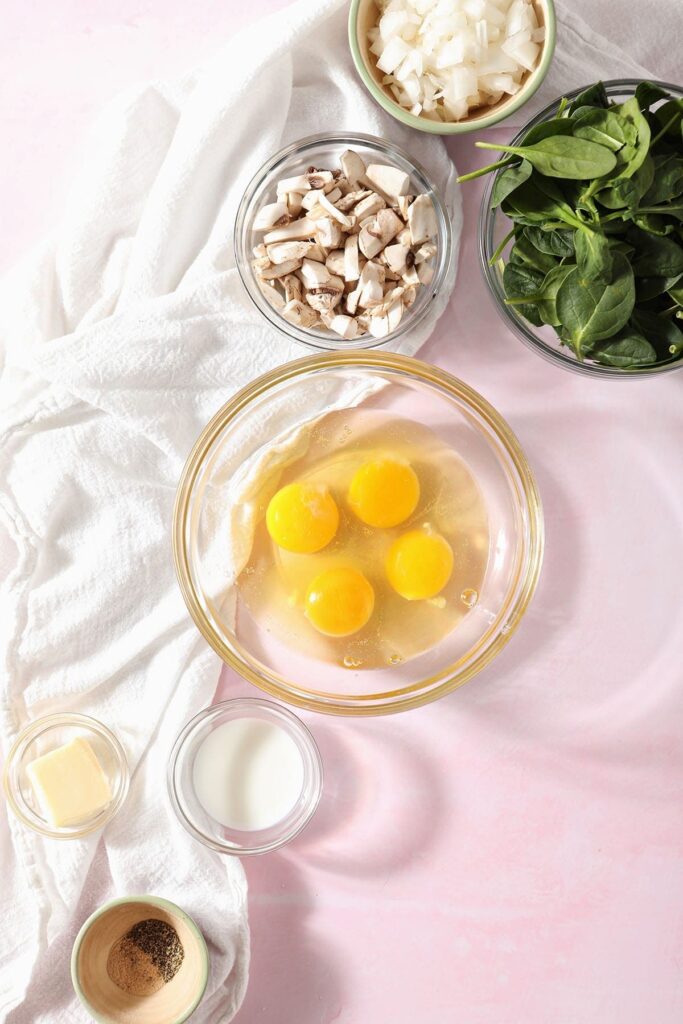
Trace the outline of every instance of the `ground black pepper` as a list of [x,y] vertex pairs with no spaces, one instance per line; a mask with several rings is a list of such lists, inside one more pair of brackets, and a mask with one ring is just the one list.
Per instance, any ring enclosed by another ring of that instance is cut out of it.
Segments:
[[130,994],[139,995],[151,995],[176,975],[184,959],[184,949],[175,929],[167,922],[157,919],[147,919],[137,923],[112,946],[107,962],[107,971],[112,981],[120,988]]

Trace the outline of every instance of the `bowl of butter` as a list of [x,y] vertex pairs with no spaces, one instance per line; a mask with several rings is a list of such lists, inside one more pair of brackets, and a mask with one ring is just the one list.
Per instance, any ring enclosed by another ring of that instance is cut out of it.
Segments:
[[124,750],[116,736],[102,723],[88,716],[74,713],[60,713],[42,717],[32,722],[20,733],[8,754],[4,772],[4,786],[9,806],[25,826],[47,837],[61,839],[77,839],[101,828],[115,815],[125,799],[129,783],[129,770]]

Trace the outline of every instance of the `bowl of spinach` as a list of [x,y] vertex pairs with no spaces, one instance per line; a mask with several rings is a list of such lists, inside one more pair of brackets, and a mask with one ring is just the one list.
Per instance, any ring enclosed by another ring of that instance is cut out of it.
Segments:
[[666,83],[625,80],[597,83],[554,102],[527,124],[507,147],[478,141],[477,146],[499,153],[494,163],[462,177],[462,181],[488,173],[479,222],[479,247],[484,274],[504,321],[533,350],[566,368],[604,378],[642,377],[683,368],[683,89]]

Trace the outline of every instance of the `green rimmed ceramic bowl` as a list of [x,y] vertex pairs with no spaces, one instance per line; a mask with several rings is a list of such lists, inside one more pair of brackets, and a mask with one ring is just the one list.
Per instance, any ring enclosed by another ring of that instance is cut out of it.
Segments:
[[445,122],[435,121],[423,116],[415,116],[398,104],[387,87],[382,84],[383,73],[377,69],[374,55],[369,51],[368,30],[379,22],[379,13],[376,0],[351,0],[348,28],[350,47],[354,62],[361,79],[372,96],[388,113],[407,126],[434,134],[455,135],[487,128],[502,121],[525,104],[537,90],[545,78],[554,52],[556,36],[556,20],[553,0],[534,0],[539,23],[545,27],[546,31],[538,64],[525,78],[519,91],[513,96],[501,100],[495,105],[482,107],[472,111],[468,117],[456,122]]
[[[160,897],[144,895],[119,898],[109,901],[93,913],[83,924],[74,943],[71,960],[71,973],[74,989],[90,1016],[100,1024],[181,1024],[189,1019],[200,1003],[208,982],[209,959],[206,943],[196,923],[177,905]],[[111,980],[107,971],[107,962],[112,946],[137,923],[151,918],[165,921],[175,929],[184,949],[183,962],[174,977],[153,994],[138,996],[127,993]]]

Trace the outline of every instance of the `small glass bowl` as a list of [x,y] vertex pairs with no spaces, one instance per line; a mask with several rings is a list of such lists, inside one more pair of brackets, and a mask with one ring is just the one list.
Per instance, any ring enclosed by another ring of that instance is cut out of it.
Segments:
[[[323,771],[319,750],[310,732],[292,712],[267,700],[245,698],[221,702],[201,712],[187,724],[177,738],[170,757],[167,779],[170,801],[181,824],[197,840],[220,853],[242,856],[266,853],[279,848],[293,840],[305,827],[316,810],[322,793]],[[194,762],[201,744],[214,729],[223,724],[241,718],[251,718],[269,722],[283,729],[296,745],[302,757],[304,776],[302,788],[298,800],[286,816],[268,828],[248,831],[228,827],[215,820],[204,810],[195,793],[193,781]]]
[[[124,750],[119,741],[107,727],[89,716],[73,713],[58,713],[42,717],[29,724],[18,737],[9,752],[4,769],[4,786],[9,806],[24,825],[44,836],[57,839],[79,839],[103,827],[116,814],[126,798],[129,784],[129,770]],[[28,764],[40,756],[79,737],[86,739],[92,748],[108,780],[112,793],[112,799],[108,805],[92,817],[73,825],[57,827],[49,823],[43,815],[26,770]]]
[[[489,262],[510,229],[511,222],[499,208],[491,209],[491,197],[497,174],[489,174],[483,195],[478,222],[479,254],[483,273],[499,313],[506,325],[529,347],[548,360],[569,370],[592,377],[614,380],[642,378],[670,372],[683,368],[683,359],[657,366],[634,369],[622,369],[579,360],[566,348],[561,346],[554,329],[549,326],[535,327],[520,314],[515,307],[507,305],[499,259],[492,267]],[[631,98],[642,80],[638,79],[609,80],[604,83],[609,98],[618,103]],[[558,98],[542,110],[523,127],[509,145],[518,145],[529,130],[539,124],[556,116],[562,98]],[[677,99],[683,99],[683,88],[666,82],[655,82]],[[566,95],[570,102],[584,90],[585,86]],[[501,255],[508,252],[512,243],[508,243]]]
[[[279,333],[313,348],[325,350],[373,348],[397,342],[416,326],[430,310],[435,320],[445,308],[455,280],[455,262],[453,258],[451,223],[446,207],[424,169],[401,149],[383,140],[365,134],[335,133],[313,135],[290,145],[277,153],[254,176],[246,189],[238,210],[235,224],[234,245],[237,268],[248,294],[259,311]],[[437,252],[434,258],[434,276],[430,284],[419,286],[415,302],[405,313],[397,329],[379,340],[368,334],[350,342],[325,329],[301,329],[285,320],[263,295],[252,268],[252,248],[263,240],[263,232],[252,232],[254,217],[262,206],[275,201],[277,180],[305,173],[310,166],[334,170],[339,167],[340,155],[348,148],[356,150],[367,164],[372,162],[389,163],[410,174],[414,194],[423,193],[429,196],[435,209],[438,227]]]

